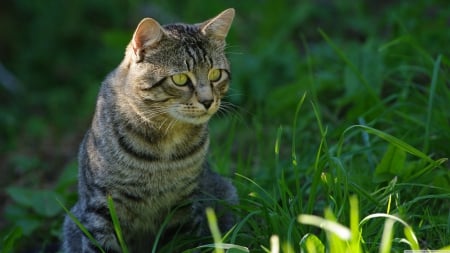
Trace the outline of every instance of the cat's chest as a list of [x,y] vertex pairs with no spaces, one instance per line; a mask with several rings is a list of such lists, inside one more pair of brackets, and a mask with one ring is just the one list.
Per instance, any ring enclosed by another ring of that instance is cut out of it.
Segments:
[[105,178],[109,181],[109,186],[122,195],[125,200],[132,203],[134,199],[137,205],[147,204],[155,206],[164,206],[166,202],[170,204],[178,197],[190,193],[192,189],[196,187],[199,176],[202,170],[203,159],[190,157],[178,160],[174,159],[160,160],[139,164],[141,166],[131,166],[123,167],[119,164],[116,164],[116,169],[111,171],[111,175]]
[[198,185],[198,178],[202,171],[209,142],[206,131],[193,131],[189,134],[181,129],[177,129],[167,138],[156,141],[134,128],[121,127],[113,131],[104,139],[106,143],[94,152],[90,153],[92,162],[94,157],[99,161],[96,180],[106,187],[116,200],[118,212],[124,223],[135,230],[146,229],[153,230],[158,228],[166,216],[180,205],[188,201]]
[[[127,188],[117,188],[117,197],[121,198],[120,211],[126,222],[134,230],[139,230],[143,229],[155,232],[160,226],[166,217],[170,216],[173,213],[180,217],[178,210],[186,210],[182,206],[188,202],[198,186],[199,176],[201,172],[201,166],[197,167],[185,168],[183,170],[152,173],[145,175],[141,175],[134,183],[128,180]],[[184,214],[178,219],[185,219],[189,214]]]

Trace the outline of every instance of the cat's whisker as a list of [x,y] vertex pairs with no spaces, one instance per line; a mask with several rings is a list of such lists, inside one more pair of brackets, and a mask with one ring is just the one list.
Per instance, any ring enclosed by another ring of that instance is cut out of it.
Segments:
[[164,136],[165,135],[166,135],[170,132],[171,128],[173,128],[178,120],[176,119],[172,119],[169,123],[166,129],[165,130]]
[[232,94],[229,94],[223,97],[226,98],[241,97],[242,97],[242,94],[236,93]]
[[158,128],[158,130],[161,130],[163,126],[164,124],[165,126],[165,124],[168,120],[168,118],[165,118],[161,123]]
[[219,108],[215,115],[216,115],[216,117],[220,118],[224,118],[226,116],[226,112],[223,110],[222,109],[220,106]]
[[232,111],[238,113],[241,108],[242,110],[242,107],[236,105],[230,102],[224,101],[221,104],[220,110],[221,109],[222,109],[226,111]]
[[224,101],[224,105],[227,109],[231,109],[236,112],[240,114],[244,114],[248,116],[253,116],[253,114],[248,110],[244,107],[236,105],[230,102]]
[[159,113],[146,114],[145,116],[139,118],[138,121],[142,124],[149,126],[153,126],[155,123],[154,119],[159,116],[163,115],[163,112]]
[[160,116],[166,113],[167,113],[167,109],[163,107],[155,107],[157,108],[152,108],[152,110],[144,109],[149,112],[144,113],[146,114],[145,115],[151,118],[151,119],[155,117]]
[[219,109],[220,112],[225,115],[228,113],[232,115],[237,118],[240,122],[245,122],[245,118],[250,118],[248,117],[243,117],[242,113],[246,114],[247,115],[252,115],[249,111],[242,107],[226,101],[224,101]]
[[244,53],[242,52],[232,51],[228,51],[227,50],[226,55],[244,55]]
[[242,55],[245,53],[242,51],[228,51],[231,49],[241,49],[244,47],[237,45],[233,45],[227,44],[224,50],[225,50],[225,54],[238,54]]

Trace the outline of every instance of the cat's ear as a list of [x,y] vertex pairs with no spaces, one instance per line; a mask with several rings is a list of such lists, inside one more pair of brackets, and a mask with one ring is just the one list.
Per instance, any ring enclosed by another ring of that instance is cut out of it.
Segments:
[[233,19],[235,15],[235,10],[232,8],[228,8],[230,9],[225,10],[215,17],[200,24],[201,32],[207,36],[212,38],[221,40],[225,40],[226,37],[231,26]]
[[132,41],[132,48],[136,57],[136,61],[141,61],[143,58],[145,52],[144,48],[150,47],[157,44],[161,39],[164,33],[163,29],[159,23],[155,20],[151,18],[144,18],[138,25],[134,33]]

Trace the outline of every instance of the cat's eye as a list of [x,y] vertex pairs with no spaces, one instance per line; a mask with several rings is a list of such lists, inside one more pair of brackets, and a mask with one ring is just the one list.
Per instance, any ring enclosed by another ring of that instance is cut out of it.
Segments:
[[182,73],[180,74],[176,74],[171,76],[172,81],[177,85],[180,86],[186,85],[188,83],[188,79],[189,80],[187,75]]
[[221,70],[219,69],[211,69],[208,74],[208,79],[213,82],[218,81],[221,77]]

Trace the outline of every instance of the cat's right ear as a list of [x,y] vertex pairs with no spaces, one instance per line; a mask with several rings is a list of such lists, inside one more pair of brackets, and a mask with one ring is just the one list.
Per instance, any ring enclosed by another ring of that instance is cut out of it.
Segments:
[[202,33],[212,38],[221,40],[225,40],[235,15],[235,11],[233,8],[229,8],[222,12],[218,15],[215,17],[200,24],[200,28]]
[[135,57],[137,63],[143,60],[146,48],[151,47],[157,44],[161,39],[163,35],[163,29],[157,21],[151,18],[144,18],[138,25],[134,33],[132,41],[132,47]]

